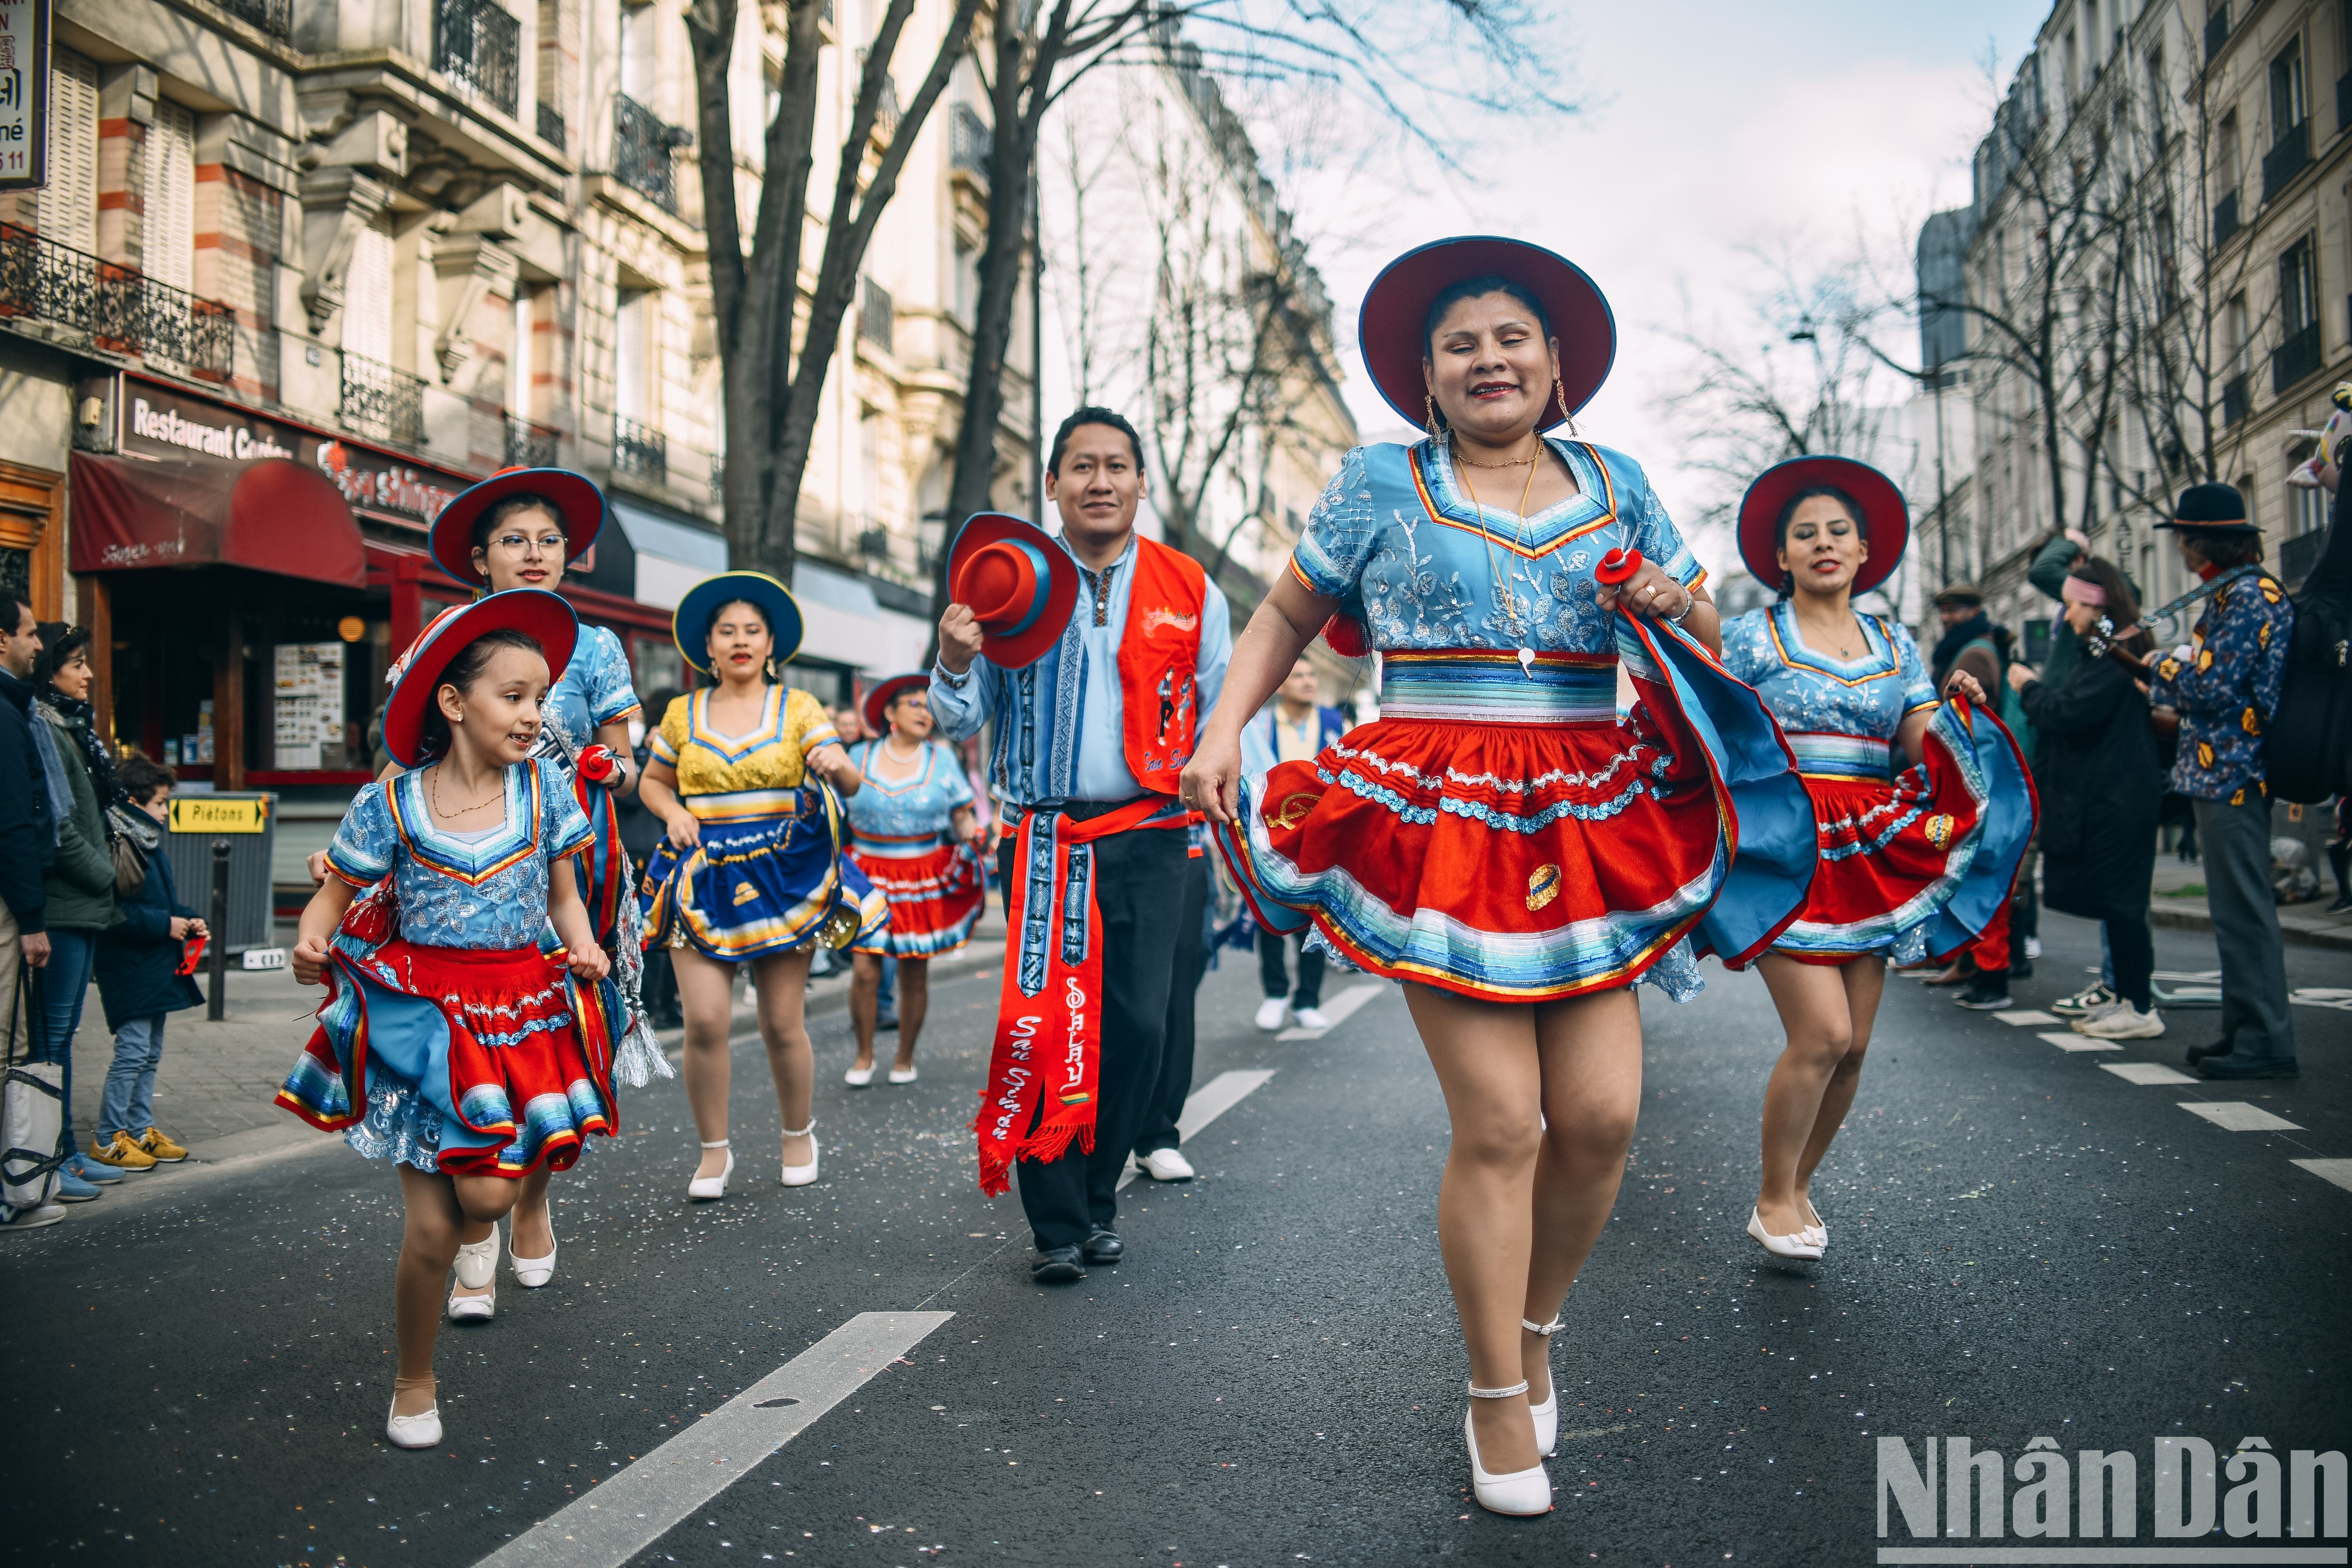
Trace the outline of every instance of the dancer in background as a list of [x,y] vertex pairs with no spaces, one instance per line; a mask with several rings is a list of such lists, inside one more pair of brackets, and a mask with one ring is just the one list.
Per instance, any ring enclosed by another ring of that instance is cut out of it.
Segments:
[[729,1131],[732,967],[752,963],[760,1026],[782,1119],[781,1182],[790,1187],[815,1182],[820,1163],[813,1110],[814,1061],[803,1014],[809,957],[819,942],[837,949],[880,928],[888,906],[842,858],[842,795],[856,795],[863,779],[840,745],[831,719],[814,695],[782,685],[778,671],[798,647],[804,624],[796,602],[782,584],[758,572],[731,572],[704,580],[686,594],[674,614],[674,639],[686,660],[713,683],[674,700],[660,722],[640,792],[667,830],[648,868],[643,891],[648,942],[668,946],[686,1020],[685,1079],[703,1152],[688,1196],[719,1199],[734,1165]]
[[971,789],[951,748],[933,742],[925,674],[893,677],[869,690],[862,708],[865,725],[876,737],[848,750],[866,784],[848,805],[850,858],[888,901],[888,926],[856,946],[850,1006],[857,1054],[845,1079],[852,1088],[867,1087],[873,1079],[877,997],[886,958],[896,958],[899,984],[898,1047],[887,1081],[899,1085],[916,1081],[915,1051],[927,1010],[929,963],[966,944],[986,900]]
[[[588,1135],[612,1135],[617,1114],[611,1075],[620,1003],[577,883],[562,862],[589,850],[593,834],[557,763],[534,754],[548,690],[572,654],[578,627],[571,608],[553,594],[519,589],[441,616],[395,666],[384,722],[385,746],[407,772],[361,789],[328,851],[330,874],[303,913],[291,963],[301,984],[333,983],[314,1036],[276,1099],[281,1107],[399,1168],[407,1220],[394,1289],[398,1361],[386,1436],[399,1447],[434,1447],[442,1438],[432,1363],[446,1276],[455,1263],[469,1316],[489,1316],[497,1251],[496,1219],[510,1211],[531,1173],[571,1166]],[[564,945],[551,956],[538,943],[551,923]],[[379,889],[354,911],[359,891]]]
[[1965,669],[1948,678],[1965,701],[1938,704],[1913,637],[1899,623],[1854,610],[1852,600],[1891,576],[1907,544],[1908,513],[1897,487],[1868,464],[1829,457],[1793,459],[1769,469],[1750,486],[1738,514],[1738,545],[1752,575],[1780,585],[1781,598],[1724,626],[1723,665],[1754,688],[1780,723],[1797,759],[1816,821],[1821,858],[1803,910],[1758,962],[1788,1039],[1767,1089],[1762,1119],[1762,1180],[1748,1233],[1776,1256],[1818,1259],[1827,1243],[1826,1226],[1810,1201],[1811,1181],[1853,1100],[1889,961],[1903,963],[1963,948],[2002,910],[2034,820],[2032,789],[2014,741],[1988,711],[1983,684]]
[[[1311,761],[1342,735],[1349,725],[1339,709],[1318,705],[1318,686],[1312,661],[1302,656],[1277,690],[1275,702],[1250,721],[1242,732],[1243,769],[1245,774],[1262,774],[1281,762]],[[1319,1029],[1330,1026],[1319,1007],[1326,958],[1307,941],[1260,927],[1255,936],[1264,997],[1254,1021],[1260,1031],[1280,1031],[1294,1014],[1300,1027]],[[1293,991],[1286,969],[1286,949],[1297,945],[1297,979]]]
[[[1428,438],[1351,451],[1317,505],[1294,553],[1236,647],[1227,696],[1183,775],[1184,799],[1205,812],[1261,926],[1281,933],[1304,929],[1369,972],[1400,981],[1445,1097],[1453,1132],[1438,1213],[1440,1243],[1463,1327],[1471,1373],[1465,1434],[1476,1500],[1498,1513],[1546,1512],[1558,1406],[1546,1352],[1565,1298],[1612,1210],[1639,1108],[1643,1032],[1632,985],[1645,978],[1681,999],[1700,989],[1691,935],[1739,962],[1754,956],[1797,910],[1813,861],[1810,813],[1779,734],[1759,701],[1713,662],[1717,615],[1700,588],[1703,574],[1633,459],[1586,442],[1541,437],[1597,392],[1614,355],[1614,328],[1605,299],[1581,269],[1534,245],[1483,237],[1425,245],[1391,263],[1367,292],[1359,335],[1374,386]],[[1338,652],[1382,651],[1381,716],[1305,761],[1244,774],[1240,732],[1326,623]],[[1640,698],[1630,716],[1616,710],[1621,659]]]

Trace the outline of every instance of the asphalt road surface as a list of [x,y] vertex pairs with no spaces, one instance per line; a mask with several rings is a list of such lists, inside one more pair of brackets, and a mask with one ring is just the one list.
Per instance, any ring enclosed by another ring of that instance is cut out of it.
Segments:
[[[444,1331],[438,1366],[446,1441],[425,1454],[384,1444],[399,1205],[390,1173],[337,1149],[244,1166],[144,1201],[110,1199],[2,1247],[0,1539],[16,1561],[239,1564],[911,1564],[1876,1563],[1882,1547],[1935,1547],[1898,1510],[1882,1540],[1879,1440],[1965,1437],[2018,1465],[2031,1442],[2137,1453],[2137,1536],[2149,1548],[2158,1438],[2266,1439],[2283,1471],[2292,1449],[2352,1450],[2347,1268],[2352,1190],[2295,1162],[2352,1159],[2352,1012],[2299,1005],[2300,1083],[2135,1083],[2210,1030],[2211,1013],[2175,1012],[2168,1039],[2111,1052],[2068,1052],[2040,1037],[2055,1026],[1963,1013],[1911,981],[1894,978],[1856,1108],[1814,1194],[1833,1238],[1821,1264],[1780,1264],[1747,1239],[1759,1096],[1780,1038],[1760,982],[1719,972],[1689,1007],[1647,995],[1644,1112],[1616,1216],[1570,1300],[1553,1363],[1565,1401],[1551,1516],[1504,1521],[1471,1505],[1460,1432],[1465,1365],[1434,1245],[1444,1109],[1395,988],[1334,974],[1327,995],[1365,998],[1328,1037],[1282,1041],[1252,1029],[1255,963],[1233,953],[1203,987],[1196,1113],[1224,1107],[1187,1142],[1199,1181],[1127,1191],[1128,1261],[1059,1290],[1031,1286],[1018,1205],[978,1194],[969,1133],[995,983],[982,974],[940,985],[916,1086],[846,1090],[846,1023],[819,1023],[821,1183],[786,1191],[775,1180],[777,1115],[754,1041],[738,1042],[735,1187],[719,1205],[683,1200],[696,1150],[676,1083],[630,1097],[627,1131],[556,1182],[557,1278],[527,1293],[501,1268],[497,1321]],[[2051,916],[2040,973],[2012,993],[2025,1009],[2079,986],[2095,930]],[[2214,963],[2210,937],[2158,931],[2158,965],[2190,973]],[[2342,957],[2290,948],[2293,985],[2352,988]],[[2189,1108],[2225,1102],[2293,1125],[2239,1131]],[[2201,1543],[2257,1551],[2297,1542],[2219,1533]],[[2312,1546],[2344,1561],[2337,1518]]]

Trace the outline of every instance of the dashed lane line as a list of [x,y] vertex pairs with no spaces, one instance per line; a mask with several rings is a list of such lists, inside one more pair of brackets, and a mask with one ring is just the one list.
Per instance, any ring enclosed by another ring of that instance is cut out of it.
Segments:
[[619,1568],[814,1423],[953,1316],[950,1311],[864,1312],[612,1477],[480,1561],[477,1568]]
[[2300,1125],[2246,1102],[2179,1102],[2180,1108],[2202,1118],[2227,1131],[2305,1131]]
[[1334,998],[1321,1010],[1328,1022],[1325,1028],[1291,1027],[1278,1034],[1276,1038],[1281,1041],[1296,1041],[1319,1038],[1388,988],[1381,982],[1366,982],[1352,986]]
[[2352,1191],[2352,1159],[2335,1159],[2314,1158],[2294,1160],[2292,1163],[2348,1191]]
[[2192,1076],[2163,1064],[2144,1062],[2099,1063],[2102,1069],[2135,1085],[2166,1085],[2192,1084],[2200,1081]]
[[2064,1021],[2048,1012],[2033,1009],[2016,1009],[1992,1013],[1993,1017],[2013,1026],[2036,1026],[2047,1025],[2053,1026],[2061,1024]]
[[[1273,1069],[1226,1070],[1189,1096],[1178,1121],[1179,1143],[1191,1141],[1197,1132],[1276,1075]],[[1118,1190],[1123,1190],[1140,1174],[1132,1159],[1118,1183]]]
[[2114,1042],[2100,1040],[2066,1031],[2043,1031],[2036,1037],[2065,1052],[2120,1051],[2123,1047]]

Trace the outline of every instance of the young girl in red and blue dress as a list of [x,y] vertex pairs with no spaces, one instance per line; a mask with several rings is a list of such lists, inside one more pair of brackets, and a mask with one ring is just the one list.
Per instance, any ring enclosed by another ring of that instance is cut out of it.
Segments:
[[[576,878],[552,870],[592,845],[592,828],[555,762],[532,756],[551,686],[572,652],[578,627],[568,605],[543,590],[514,590],[450,613],[426,631],[396,670],[384,721],[385,746],[408,772],[362,788],[328,853],[329,878],[304,911],[291,963],[300,982],[332,985],[317,1030],[278,1097],[280,1106],[398,1168],[407,1217],[394,1289],[399,1359],[386,1436],[399,1447],[432,1447],[442,1440],[432,1363],[448,1271],[457,1269],[451,1317],[487,1317],[495,1300],[496,1226],[533,1170],[569,1168],[590,1134],[612,1135],[617,1117],[611,1070],[621,1010]],[[550,923],[564,947],[550,955],[539,942]],[[358,893],[387,885],[354,907]]]

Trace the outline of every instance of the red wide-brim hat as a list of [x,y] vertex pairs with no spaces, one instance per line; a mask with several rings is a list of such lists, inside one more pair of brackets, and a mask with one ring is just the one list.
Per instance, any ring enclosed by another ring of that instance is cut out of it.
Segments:
[[473,525],[485,510],[509,496],[526,493],[543,496],[553,507],[566,539],[566,564],[571,564],[592,547],[606,518],[606,501],[600,489],[583,474],[559,468],[503,468],[456,496],[432,521],[428,542],[431,555],[443,571],[460,583],[479,589],[485,582],[472,565]]
[[1887,476],[1870,465],[1841,457],[1816,456],[1789,459],[1769,469],[1752,483],[1742,500],[1738,518],[1738,540],[1741,556],[1752,576],[1769,587],[1778,587],[1784,574],[1777,560],[1776,529],[1780,513],[1790,497],[1808,488],[1832,487],[1848,494],[1861,509],[1867,537],[1868,557],[1860,567],[1851,589],[1856,595],[1876,587],[1895,572],[1907,547],[1909,526],[1907,506],[1902,492]]
[[1065,631],[1075,607],[1078,585],[1076,565],[1063,544],[1024,520],[1001,513],[975,513],[961,530],[950,552],[949,580],[951,601],[972,609],[982,632],[984,656],[1000,669],[1021,669],[1041,658]]
[[889,729],[885,716],[888,707],[909,689],[928,689],[930,677],[923,673],[909,673],[888,678],[871,688],[864,698],[861,710],[866,727],[877,736]]
[[[1490,275],[1504,277],[1528,289],[1541,303],[1559,348],[1560,383],[1570,412],[1580,409],[1596,394],[1609,374],[1617,342],[1612,313],[1602,292],[1580,268],[1543,247],[1498,237],[1476,236],[1438,240],[1407,252],[1389,264],[1368,288],[1360,315],[1359,342],[1370,378],[1387,403],[1412,426],[1422,426],[1426,417],[1427,384],[1422,369],[1428,352],[1423,331],[1428,310],[1439,293],[1457,282]],[[1549,429],[1563,419],[1552,389],[1545,388],[1540,429]]]
[[421,753],[424,723],[447,666],[469,645],[487,632],[503,629],[521,630],[539,643],[548,661],[551,684],[562,677],[579,636],[577,618],[570,605],[556,594],[540,589],[517,589],[488,595],[467,605],[454,606],[438,616],[395,662],[388,677],[392,688],[383,721],[385,749],[404,768],[414,769],[431,760]]

